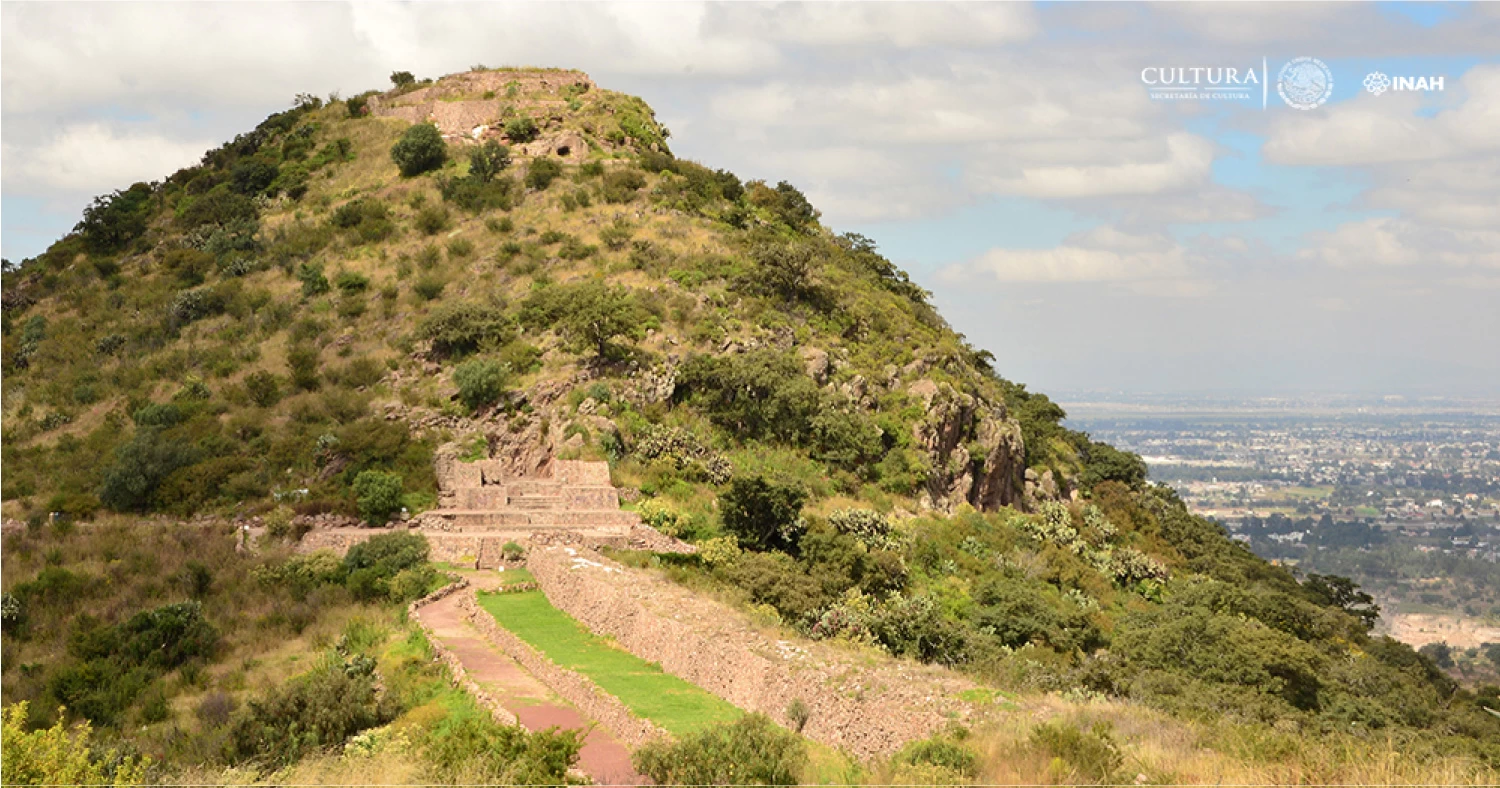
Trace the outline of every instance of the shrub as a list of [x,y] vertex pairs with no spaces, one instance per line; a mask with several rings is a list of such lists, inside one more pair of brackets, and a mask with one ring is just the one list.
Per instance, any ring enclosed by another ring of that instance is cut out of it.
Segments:
[[466,238],[458,237],[449,241],[447,248],[450,259],[459,260],[467,258],[473,254],[474,249],[474,245],[472,241]]
[[380,525],[388,521],[390,517],[401,509],[401,498],[403,490],[403,484],[401,475],[370,470],[358,473],[353,484],[353,489],[356,495],[358,508],[362,518],[371,525]]
[[533,119],[529,117],[517,117],[506,122],[504,126],[504,135],[513,142],[529,142],[535,139],[539,133],[539,128]]
[[803,730],[810,719],[811,713],[810,709],[805,702],[798,698],[794,698],[792,702],[786,707],[786,715],[788,720],[792,725],[794,730],[800,734]]
[[298,277],[301,282],[303,296],[309,298],[326,293],[331,289],[330,283],[324,274],[321,264],[303,263],[298,270]]
[[346,100],[347,115],[351,118],[363,117],[368,111],[368,96],[364,94],[350,97]]
[[275,404],[280,400],[281,396],[277,376],[267,371],[261,370],[253,373],[246,377],[244,383],[250,399],[255,405],[262,407],[269,407]]
[[514,337],[514,332],[501,306],[470,301],[441,305],[421,321],[416,332],[417,338],[431,342],[432,353],[442,357],[456,357],[507,344]]
[[310,391],[316,390],[319,386],[320,353],[317,348],[307,343],[297,343],[290,347],[287,355],[291,381],[293,387],[299,390]]
[[1037,724],[1032,730],[1029,739],[1031,746],[1055,759],[1068,769],[1068,774],[1058,776],[1070,781],[1075,780],[1103,783],[1111,782],[1111,777],[1123,766],[1124,758],[1114,741],[1108,723],[1097,723],[1088,732],[1059,721]]
[[235,722],[230,736],[232,760],[239,762],[253,760],[273,768],[283,767],[318,749],[340,745],[353,734],[385,723],[394,717],[396,709],[378,690],[373,661],[359,657],[347,662],[330,654],[317,668],[270,690],[265,696],[251,700]]
[[511,541],[504,544],[501,549],[502,557],[508,561],[518,561],[525,557],[525,550],[523,546],[515,542]]
[[104,785],[127,786],[145,784],[147,771],[151,766],[150,759],[126,755],[114,749],[102,751],[93,739],[91,724],[85,720],[70,730],[61,718],[50,728],[32,730],[28,723],[29,703],[21,700],[4,709],[3,735],[0,739],[0,760],[4,761],[6,783],[14,785]]
[[620,351],[613,342],[620,337],[637,338],[643,333],[646,314],[628,288],[609,285],[598,280],[581,284],[557,285],[537,290],[524,302],[521,312],[521,322],[537,331],[551,328],[557,331],[576,352],[591,350],[601,357],[613,357]]
[[463,785],[566,785],[570,783],[569,768],[577,761],[583,730],[549,730],[530,732],[519,726],[499,725],[485,712],[469,714],[453,714],[422,733],[419,741],[424,759],[438,784]]
[[408,71],[395,71],[390,76],[390,80],[396,88],[403,88],[414,84],[417,80],[412,73]]
[[838,531],[854,537],[872,548],[889,547],[891,526],[888,518],[881,513],[866,509],[851,509],[836,510],[828,516],[828,523]]
[[529,166],[525,178],[525,186],[540,191],[546,190],[555,179],[561,175],[562,167],[558,162],[547,158],[533,159]]
[[[976,753],[962,742],[965,732],[957,734],[944,732],[936,734],[929,738],[908,742],[891,758],[895,764],[913,767],[925,767],[936,770],[939,775],[949,775],[970,780],[978,775],[979,759]],[[951,781],[937,779],[933,783],[942,783]]]
[[733,536],[711,538],[700,545],[698,555],[704,564],[711,567],[728,566],[734,564],[741,555],[741,551],[736,540]]
[[446,284],[445,280],[438,276],[429,274],[421,277],[413,284],[413,292],[424,300],[431,301],[437,299],[445,288]]
[[478,411],[499,401],[503,395],[508,376],[505,367],[497,361],[486,359],[472,359],[459,365],[454,372],[454,381],[457,387],[460,400],[472,411]]
[[439,168],[446,160],[447,155],[446,144],[437,128],[430,124],[424,123],[410,127],[391,149],[391,156],[403,176],[412,177]]
[[634,199],[638,191],[646,185],[645,175],[639,170],[632,168],[615,168],[606,173],[603,177],[604,197],[607,203],[626,203]]
[[430,205],[422,208],[418,213],[415,220],[416,227],[426,235],[434,235],[445,229],[449,222],[449,212],[440,205]]
[[801,509],[808,492],[800,485],[775,481],[760,475],[734,477],[729,490],[720,495],[719,502],[725,527],[738,538],[740,544],[755,550],[781,550],[794,553],[806,527],[801,517]]
[[173,473],[196,462],[198,455],[194,449],[176,440],[164,438],[159,428],[139,428],[131,440],[118,448],[113,462],[105,472],[100,497],[101,503],[115,511],[144,511],[151,507],[157,487]]
[[780,728],[764,714],[749,714],[731,723],[722,724],[698,733],[686,735],[676,742],[651,741],[638,749],[632,759],[634,767],[660,785],[796,785],[807,760],[805,745],[799,736]]

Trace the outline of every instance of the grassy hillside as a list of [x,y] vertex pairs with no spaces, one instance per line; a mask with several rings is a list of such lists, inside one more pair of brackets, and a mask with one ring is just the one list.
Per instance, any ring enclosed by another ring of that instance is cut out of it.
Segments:
[[[48,518],[118,522],[135,515],[263,515],[281,537],[292,515],[336,512],[380,523],[402,507],[417,512],[435,503],[434,454],[442,448],[466,457],[534,452],[607,459],[648,523],[703,547],[695,558],[626,557],[737,600],[798,633],[953,666],[999,686],[1163,712],[1235,731],[1220,740],[1270,742],[1334,740],[1360,754],[1397,741],[1408,756],[1481,769],[1500,763],[1500,720],[1483,712],[1500,690],[1462,691],[1407,646],[1368,635],[1369,601],[1337,579],[1299,578],[1252,555],[1163,489],[1147,485],[1141,459],[1061,427],[1061,408],[1005,378],[930,307],[926,294],[861,236],[833,233],[795,186],[753,182],[670,155],[667,134],[640,100],[594,87],[574,72],[484,72],[326,103],[309,96],[171,177],[99,197],[70,236],[4,274],[3,511],[41,533]],[[7,606],[52,647],[104,626],[49,607],[68,553],[12,571],[7,538]],[[55,699],[43,680],[6,659],[6,697]],[[346,566],[338,585],[355,599],[389,591],[392,582]],[[447,136],[400,113],[461,118]],[[113,628],[146,608],[144,599],[102,617]],[[127,702],[100,725],[119,725],[144,712]],[[1049,748],[1101,746],[1043,732]],[[6,649],[21,646],[7,611]],[[80,666],[100,655],[77,646]]]

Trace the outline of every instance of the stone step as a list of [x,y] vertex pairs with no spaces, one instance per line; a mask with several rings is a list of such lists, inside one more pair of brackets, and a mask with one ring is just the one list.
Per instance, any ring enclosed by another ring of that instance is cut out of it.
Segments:
[[555,480],[518,478],[506,480],[503,484],[504,488],[511,497],[535,495],[558,495],[564,483]]
[[536,511],[537,510],[558,510],[563,508],[564,502],[561,496],[539,496],[519,496],[511,497],[509,501],[509,507],[513,509]]
[[443,509],[430,511],[427,515],[439,517],[451,523],[457,532],[479,532],[489,529],[522,530],[538,530],[608,528],[627,529],[639,523],[639,517],[635,512],[620,510],[539,511],[535,512]]

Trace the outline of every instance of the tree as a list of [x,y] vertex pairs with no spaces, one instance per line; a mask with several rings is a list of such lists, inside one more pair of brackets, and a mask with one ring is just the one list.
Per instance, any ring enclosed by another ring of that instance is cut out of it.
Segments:
[[576,285],[557,285],[536,291],[522,306],[521,321],[539,330],[550,327],[556,330],[574,351],[592,350],[599,357],[611,358],[620,351],[613,341],[620,337],[639,338],[644,328],[645,312],[628,288],[595,281]]
[[469,155],[470,167],[469,175],[485,185],[491,182],[510,162],[510,153],[508,148],[494,139],[490,139],[480,146],[472,150]]
[[84,211],[82,219],[73,229],[82,237],[89,251],[98,254],[105,254],[118,251],[145,232],[151,209],[152,188],[147,184],[138,182],[125,191],[116,191],[109,195],[98,197]]
[[1321,604],[1337,608],[1359,619],[1367,630],[1372,629],[1379,617],[1380,609],[1371,595],[1362,591],[1350,578],[1333,575],[1309,574],[1302,586]]
[[397,71],[390,74],[390,79],[394,86],[398,88],[402,88],[414,84],[416,79],[412,73],[408,71]]
[[778,550],[795,552],[806,526],[801,517],[801,510],[808,492],[799,485],[778,482],[757,474],[733,478],[729,490],[720,495],[719,499],[722,518],[727,529],[737,537],[741,545],[760,551]]
[[800,783],[800,776],[807,759],[805,746],[798,735],[780,728],[766,715],[756,713],[682,738],[675,742],[653,741],[638,749],[632,760],[636,768],[659,785],[794,785]]
[[391,149],[391,156],[403,176],[415,176],[441,167],[447,158],[446,144],[437,128],[430,124],[424,123],[409,127]]
[[780,297],[790,301],[804,301],[813,297],[816,289],[812,278],[814,251],[808,243],[761,243],[752,248],[750,254],[754,266],[751,278],[744,285],[752,291]]
[[490,359],[472,359],[461,364],[455,369],[453,377],[458,390],[458,396],[471,411],[478,411],[499,401],[503,396],[508,376],[506,368],[500,362]]
[[371,525],[381,525],[402,508],[401,501],[403,483],[401,475],[371,470],[359,472],[354,481],[353,488],[356,495],[358,508],[362,518]]
[[1424,645],[1418,649],[1418,653],[1432,660],[1439,668],[1448,669],[1454,667],[1455,663],[1452,657],[1452,648],[1445,642],[1436,642]]

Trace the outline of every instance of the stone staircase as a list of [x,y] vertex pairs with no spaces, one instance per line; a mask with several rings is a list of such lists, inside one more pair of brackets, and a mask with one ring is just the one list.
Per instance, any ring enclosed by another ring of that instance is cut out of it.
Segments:
[[423,514],[424,527],[455,533],[526,533],[555,530],[577,531],[594,536],[617,536],[625,534],[640,521],[636,513],[621,510],[616,490],[610,483],[607,463],[554,459],[537,476],[508,476],[498,461],[486,460],[471,463],[452,463],[440,477],[440,508]]

